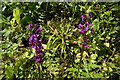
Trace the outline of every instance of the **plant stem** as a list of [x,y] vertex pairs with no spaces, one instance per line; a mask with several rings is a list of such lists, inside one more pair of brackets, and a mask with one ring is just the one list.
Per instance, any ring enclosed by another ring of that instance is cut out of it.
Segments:
[[37,64],[38,68],[38,74],[39,72],[38,79],[41,80],[41,75],[40,68],[39,64]]

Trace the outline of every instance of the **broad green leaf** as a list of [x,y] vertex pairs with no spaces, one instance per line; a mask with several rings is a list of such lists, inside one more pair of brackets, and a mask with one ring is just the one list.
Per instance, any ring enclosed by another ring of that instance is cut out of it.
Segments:
[[114,7],[110,10],[116,11],[120,10],[120,5],[116,4],[111,7]]
[[94,60],[95,59],[96,59],[98,55],[97,54],[93,54],[89,57]]
[[[29,58],[28,54],[30,53],[26,52],[21,56],[24,58]],[[34,54],[34,53],[33,52],[33,54]]]
[[77,71],[79,70],[75,68],[69,68],[65,71],[74,71],[72,72]]
[[79,53],[75,56],[78,58],[82,57],[81,56],[80,57],[81,53]]
[[99,50],[100,50],[100,48],[96,46],[96,49]]
[[106,63],[102,63],[103,67],[107,66],[106,65]]
[[11,29],[5,29],[2,31],[0,32],[3,33],[4,36],[9,36],[12,31]]
[[46,49],[47,49],[47,45],[46,44],[42,44],[43,48]]
[[111,16],[109,15],[113,12],[109,11],[106,11],[108,12],[104,12],[106,15]]
[[5,72],[7,78],[13,78],[14,71],[12,66],[7,66]]
[[83,56],[88,56],[88,54],[85,50],[83,53]]
[[13,9],[13,15],[17,23],[20,24],[20,13],[21,15],[20,9]]
[[110,67],[109,66],[109,71],[112,72],[114,70]]
[[75,63],[77,63],[81,60],[79,58],[75,60]]
[[103,67],[103,70],[106,71],[108,70],[107,67]]
[[35,54],[33,53],[31,53],[29,57],[29,59],[33,58]]
[[94,78],[103,78],[103,74],[101,73],[95,73],[93,74]]
[[92,23],[92,27],[93,26],[95,30],[99,30],[99,18],[95,19]]
[[14,27],[15,22],[15,18],[13,18],[10,22],[12,27]]
[[109,43],[105,43],[103,44],[107,47],[109,47]]

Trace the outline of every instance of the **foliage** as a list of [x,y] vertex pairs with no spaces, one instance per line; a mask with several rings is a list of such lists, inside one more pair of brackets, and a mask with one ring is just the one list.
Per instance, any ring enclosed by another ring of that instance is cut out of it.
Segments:
[[[120,7],[117,2],[106,3],[104,2],[100,3],[96,2],[90,2],[92,3],[87,2],[83,3],[84,2],[64,2],[66,3],[58,2],[36,2],[32,3],[24,2],[3,2],[2,5],[2,38],[1,45],[2,43],[1,60],[1,74],[0,79],[12,78],[17,79],[33,78],[37,78],[38,76],[37,66],[34,59],[33,58],[35,55],[35,51],[34,49],[30,49],[29,40],[29,30],[25,28],[27,28],[28,24],[38,24],[43,29],[42,34],[42,44],[44,48],[43,50],[42,48],[43,54],[42,54],[44,62],[40,64],[40,69],[42,77],[43,78],[47,79],[52,78],[56,78],[65,79],[69,78],[73,79],[78,78],[113,78],[120,79],[119,75],[120,73],[119,69],[120,65],[120,33],[119,35],[120,30],[119,19],[120,13],[118,13],[119,7]],[[90,35],[90,40],[92,40],[89,47],[89,51],[83,51],[83,53],[81,53],[81,36],[78,32],[79,30],[77,27],[78,24],[82,24],[81,17],[79,17],[83,14],[89,12],[87,11],[92,11],[93,13],[93,17],[91,22],[93,27],[94,27],[94,35]]]

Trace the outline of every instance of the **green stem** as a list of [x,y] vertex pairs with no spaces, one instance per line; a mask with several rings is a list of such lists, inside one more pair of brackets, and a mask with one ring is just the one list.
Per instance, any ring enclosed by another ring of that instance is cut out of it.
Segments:
[[39,64],[37,64],[38,68],[38,74],[39,72],[38,79],[41,80],[41,75],[40,68]]

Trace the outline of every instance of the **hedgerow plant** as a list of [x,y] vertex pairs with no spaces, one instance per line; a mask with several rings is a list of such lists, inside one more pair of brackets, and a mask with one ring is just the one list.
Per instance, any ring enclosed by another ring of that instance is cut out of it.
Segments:
[[[65,79],[69,78],[73,79],[80,78],[112,78],[119,79],[119,72],[120,62],[119,58],[120,48],[119,41],[120,37],[119,32],[120,32],[119,19],[119,15],[118,11],[120,6],[116,2],[112,3],[112,2],[108,3],[102,2],[104,3],[94,2],[90,3],[88,2],[84,3],[80,2],[62,3],[63,2],[54,3],[38,2],[32,3],[24,2],[26,3],[20,2],[2,2],[2,32],[1,30],[2,36],[2,50],[0,60],[1,58],[2,65],[0,65],[2,67],[1,72],[0,79],[10,79],[8,78],[21,79],[29,78],[33,79],[38,78],[43,78],[47,79],[52,78],[57,78]],[[26,29],[26,27],[30,28],[36,26],[36,29]],[[41,63],[37,63],[41,61],[41,57],[44,61]],[[34,25],[27,25],[30,24],[36,24],[36,23],[40,26]],[[38,66],[41,67],[38,72]],[[41,32],[41,26],[42,28],[42,35]],[[39,45],[36,49],[35,47]],[[86,14],[86,12],[90,12]],[[33,33],[29,35],[29,33]],[[41,41],[42,38],[42,43]]]

